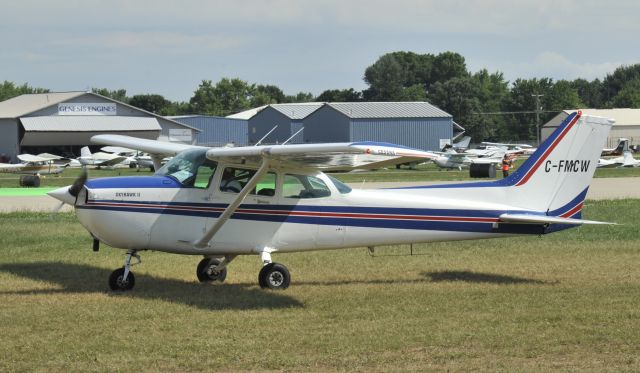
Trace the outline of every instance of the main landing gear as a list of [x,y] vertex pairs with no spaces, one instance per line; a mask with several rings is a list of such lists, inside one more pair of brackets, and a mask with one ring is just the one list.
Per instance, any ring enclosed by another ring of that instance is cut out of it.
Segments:
[[[278,263],[272,262],[271,257],[269,252],[262,252],[261,257],[264,264],[258,275],[258,282],[261,288],[279,290],[285,290],[290,284],[290,274],[286,266]],[[132,289],[135,285],[135,277],[131,269],[132,266],[141,263],[141,259],[135,250],[129,250],[126,255],[123,267],[113,271],[109,277],[109,286],[112,291],[127,291]],[[200,282],[224,282],[227,274],[227,265],[236,257],[233,255],[228,255],[221,259],[212,257],[206,257],[199,262],[196,272],[197,277]],[[132,263],[132,258],[135,258],[138,262]]]
[[286,266],[278,263],[272,262],[270,252],[264,250],[261,254],[262,261],[264,265],[260,271],[258,277],[258,281],[261,288],[265,288],[277,290],[285,290],[290,284],[290,274]]
[[[270,254],[266,252],[262,252],[262,258],[264,265],[260,271],[258,277],[258,281],[261,287],[270,289],[283,290],[287,288],[290,284],[290,274],[287,268],[281,264],[272,262]],[[226,279],[227,271],[227,266],[236,256],[225,256],[224,259],[206,257],[200,261],[197,267],[196,272],[197,277],[200,282],[213,282],[217,281],[222,282]]]
[[[135,277],[133,273],[130,269],[134,265],[141,264],[141,259],[139,255],[137,255],[135,250],[129,250],[126,255],[123,267],[113,271],[109,277],[109,286],[111,290],[116,291],[127,291],[133,289],[135,282]],[[137,262],[132,264],[131,261],[132,257],[136,258]]]

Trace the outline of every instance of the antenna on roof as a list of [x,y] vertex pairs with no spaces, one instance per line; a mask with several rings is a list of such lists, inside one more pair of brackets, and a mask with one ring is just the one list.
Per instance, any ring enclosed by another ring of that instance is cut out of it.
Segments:
[[303,131],[304,127],[301,128],[294,134],[289,138],[280,145],[284,145],[291,140],[302,131]]
[[277,125],[275,125],[272,129],[257,142],[254,146],[257,146],[268,136],[279,126]]

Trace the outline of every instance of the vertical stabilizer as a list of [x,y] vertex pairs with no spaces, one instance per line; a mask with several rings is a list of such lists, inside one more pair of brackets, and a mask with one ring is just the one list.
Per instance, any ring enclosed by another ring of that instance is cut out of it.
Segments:
[[573,112],[559,127],[516,172],[500,182],[503,186],[509,186],[507,199],[511,205],[531,209],[540,210],[544,205],[549,214],[560,215],[572,211],[572,216],[579,214],[586,192],[593,177],[601,151],[614,121],[610,119],[590,116],[584,116],[579,112]]

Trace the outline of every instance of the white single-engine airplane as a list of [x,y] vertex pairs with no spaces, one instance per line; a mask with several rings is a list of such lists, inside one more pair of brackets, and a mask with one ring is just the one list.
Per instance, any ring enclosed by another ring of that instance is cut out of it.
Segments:
[[125,156],[120,156],[115,154],[102,152],[91,153],[89,147],[85,147],[81,148],[81,156],[77,158],[82,166],[95,166],[99,168],[102,167],[112,167],[126,160],[128,158]]
[[51,196],[74,206],[80,223],[94,236],[94,251],[102,241],[110,246],[127,250],[123,268],[115,270],[108,279],[112,290],[130,290],[135,284],[131,261],[142,249],[204,256],[195,273],[200,281],[224,281],[229,263],[238,255],[259,255],[263,264],[257,280],[262,288],[285,289],[290,283],[290,274],[285,266],[272,261],[272,253],[425,242],[505,237],[521,234],[539,235],[585,224],[606,224],[581,219],[583,203],[602,148],[614,120],[587,116],[577,112],[570,115],[561,125],[520,168],[507,178],[496,181],[376,190],[354,190],[320,171],[330,169],[374,168],[433,157],[432,153],[383,143],[365,142],[324,144],[281,145],[227,148],[207,148],[111,135],[93,136],[93,142],[136,148],[153,154],[156,160],[167,155],[176,156],[150,177],[120,177],[89,180],[81,177],[73,185],[50,192]]
[[0,173],[8,173],[32,175],[38,175],[61,174],[69,164],[60,164],[53,162],[62,158],[57,156],[49,156],[45,157],[28,154],[21,154],[16,157],[22,162],[15,164],[0,163]]

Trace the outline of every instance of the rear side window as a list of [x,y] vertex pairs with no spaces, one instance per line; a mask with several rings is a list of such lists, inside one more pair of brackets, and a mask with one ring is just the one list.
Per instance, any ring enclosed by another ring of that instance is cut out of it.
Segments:
[[331,196],[330,190],[323,180],[313,176],[289,174],[285,174],[283,181],[283,197],[288,198],[297,198],[301,199],[306,198],[319,198]]

